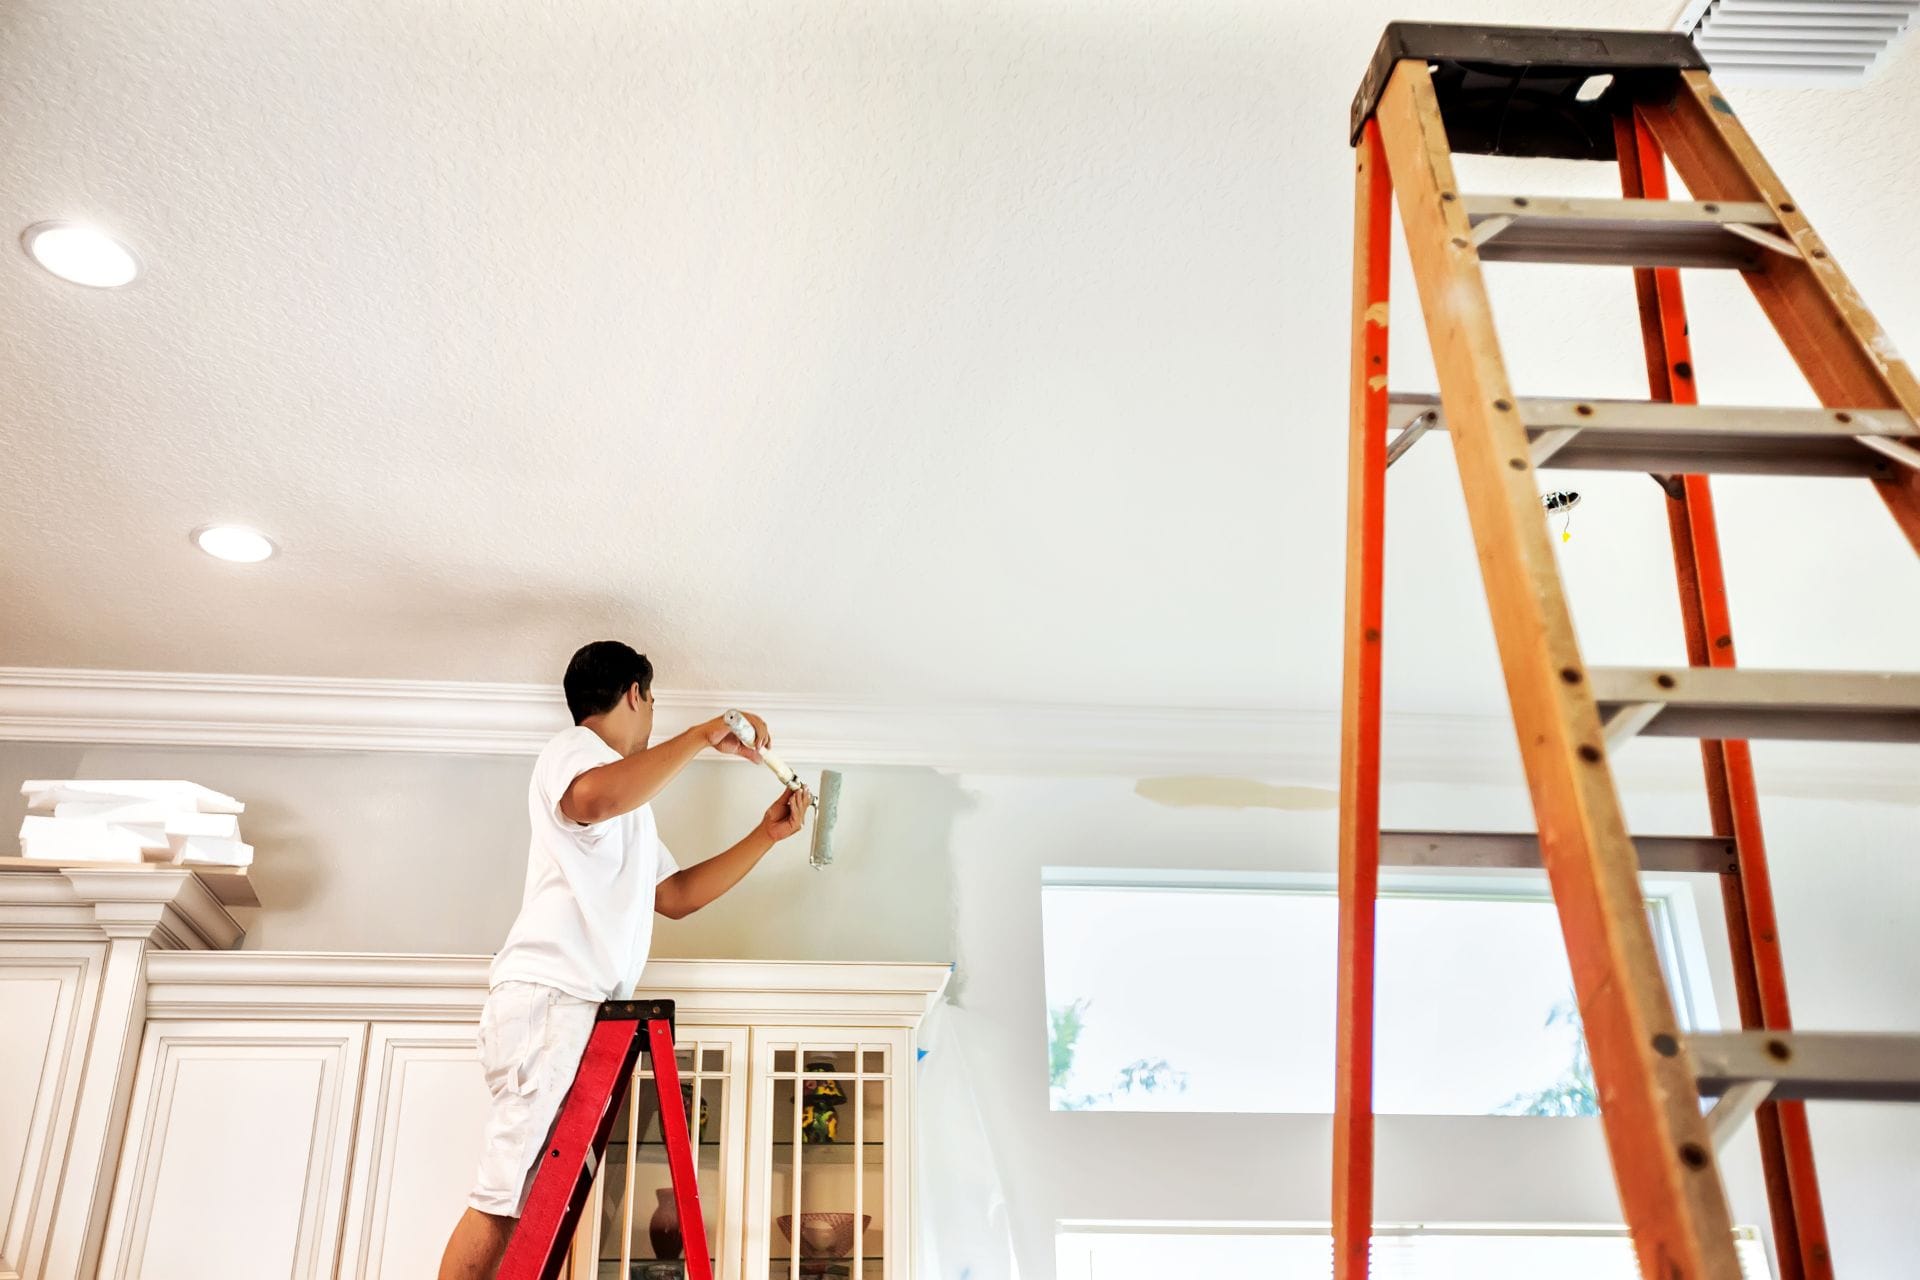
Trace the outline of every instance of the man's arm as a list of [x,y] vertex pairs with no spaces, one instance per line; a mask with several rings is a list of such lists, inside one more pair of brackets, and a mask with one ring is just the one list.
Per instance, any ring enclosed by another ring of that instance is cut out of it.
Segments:
[[[575,778],[559,801],[560,812],[569,820],[589,826],[635,810],[647,803],[708,746],[757,761],[759,755],[728,730],[723,717],[718,717],[616,762],[590,769]],[[771,742],[764,721],[749,713],[748,718],[755,726],[757,739],[764,746]]]
[[737,884],[775,844],[800,830],[813,799],[805,789],[787,792],[774,802],[754,831],[726,851],[676,872],[656,885],[655,910],[676,921],[712,902]]

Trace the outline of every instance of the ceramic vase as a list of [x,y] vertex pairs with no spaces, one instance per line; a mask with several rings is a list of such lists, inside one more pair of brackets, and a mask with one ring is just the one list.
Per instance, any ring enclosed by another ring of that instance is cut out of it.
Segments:
[[671,1259],[680,1257],[683,1243],[673,1189],[669,1187],[657,1190],[657,1206],[648,1223],[648,1235],[656,1258]]

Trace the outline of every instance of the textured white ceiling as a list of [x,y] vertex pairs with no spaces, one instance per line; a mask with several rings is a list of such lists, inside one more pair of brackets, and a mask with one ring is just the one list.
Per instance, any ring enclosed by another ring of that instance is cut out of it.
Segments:
[[[0,601],[0,664],[551,681],[578,640],[618,634],[649,650],[670,686],[899,697],[1326,707],[1338,697],[1351,176],[1344,113],[1379,28],[1391,16],[1661,27],[1673,4],[1127,2],[487,3],[266,0],[15,1],[0,12]],[[1744,660],[1804,665],[1919,666],[1920,569],[1862,484],[1727,483],[1722,511]],[[1898,342],[1920,349],[1920,251],[1914,242],[1920,49],[1913,42],[1864,90],[1737,95],[1748,123]],[[1428,442],[1392,476],[1389,698],[1409,710],[1490,711],[1500,686],[1446,443]],[[1567,479],[1588,495],[1564,552],[1583,640],[1594,661],[1670,660],[1680,651],[1658,491],[1642,476]],[[1523,392],[1643,394],[1629,283],[1619,272],[1505,268],[1495,286]],[[1702,390],[1722,403],[1808,400],[1737,281],[1689,279]],[[149,274],[119,293],[78,289],[38,272],[10,241],[27,224],[54,216],[97,220],[138,247]],[[284,555],[261,567],[222,566],[190,548],[186,531],[210,519],[251,520],[280,540]],[[1611,172],[1565,165],[1531,178],[1482,163],[1472,187],[1611,192]],[[1401,278],[1396,383],[1431,387],[1409,279]]]

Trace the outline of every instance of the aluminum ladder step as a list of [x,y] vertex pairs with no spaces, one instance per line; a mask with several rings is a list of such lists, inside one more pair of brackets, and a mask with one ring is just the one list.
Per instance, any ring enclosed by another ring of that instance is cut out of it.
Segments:
[[[1399,830],[1380,833],[1380,861],[1382,866],[1443,869],[1539,869],[1542,865],[1538,836],[1534,833],[1495,833]],[[1633,839],[1642,871],[1727,874],[1739,871],[1735,842],[1721,837],[1641,836]]]
[[[1569,469],[1634,471],[1661,474],[1750,474],[1886,479],[1905,467],[1920,469],[1920,452],[1901,438],[1920,436],[1920,426],[1897,409],[1809,409],[1680,405],[1662,402],[1596,399],[1520,398],[1516,409],[1527,430],[1534,466]],[[1389,406],[1389,431],[1399,431],[1388,451],[1391,465],[1429,429],[1446,430],[1445,413],[1436,395],[1395,393]]]
[[1773,1098],[1799,1099],[1920,1102],[1920,1035],[1755,1030],[1729,1033],[1695,1034],[1684,1037],[1703,1095],[1721,1095],[1748,1084],[1769,1084]]
[[1781,234],[1777,216],[1767,204],[1756,202],[1709,202],[1621,198],[1570,198],[1539,196],[1464,195],[1463,200],[1481,260],[1652,267],[1695,267],[1749,270],[1758,268],[1766,254],[1800,257],[1793,243]]
[[1871,673],[1680,667],[1668,668],[1589,668],[1587,678],[1599,707],[1609,748],[1638,735],[1732,740],[1777,739],[1920,743],[1920,673]]

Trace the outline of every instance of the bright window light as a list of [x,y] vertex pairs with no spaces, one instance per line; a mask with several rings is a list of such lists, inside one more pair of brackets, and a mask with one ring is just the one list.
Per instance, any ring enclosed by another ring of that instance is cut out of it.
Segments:
[[[1050,1097],[1054,1110],[1325,1113],[1333,1108],[1337,900],[1320,878],[1288,884],[1223,875],[1216,885],[1191,878],[1143,883],[1139,873],[1050,869],[1042,890]],[[1426,877],[1422,885],[1386,891],[1379,904],[1375,1108],[1384,1114],[1593,1116],[1598,1108],[1559,923],[1544,885]],[[1703,1029],[1717,1024],[1687,933],[1697,929],[1683,885],[1671,900],[1649,890],[1648,910],[1684,1026]]]
[[104,232],[92,227],[66,222],[43,222],[27,228],[22,237],[22,244],[30,256],[49,272],[71,282],[91,287],[108,288],[127,285],[140,273],[140,261],[128,246]]
[[265,560],[274,554],[275,547],[271,540],[256,530],[240,525],[208,525],[195,530],[191,539],[206,553],[219,559],[239,563],[253,563]]

